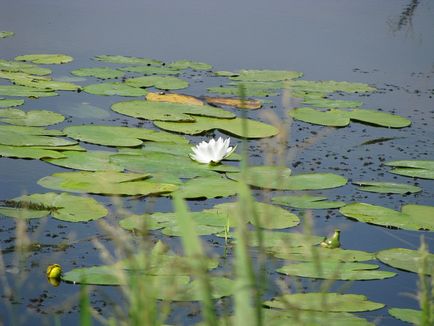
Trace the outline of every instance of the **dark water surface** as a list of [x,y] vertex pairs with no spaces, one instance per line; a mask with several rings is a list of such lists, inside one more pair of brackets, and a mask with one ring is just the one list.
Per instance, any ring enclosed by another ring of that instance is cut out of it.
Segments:
[[[9,60],[18,55],[36,53],[64,53],[73,56],[75,61],[67,65],[53,67],[53,77],[67,76],[72,69],[95,66],[92,56],[104,54],[142,56],[167,61],[182,59],[197,60],[212,64],[216,70],[259,69],[284,69],[302,71],[308,80],[331,80],[371,83],[380,90],[368,96],[353,96],[364,103],[363,108],[380,109],[410,118],[414,124],[409,128],[391,130],[353,123],[348,127],[331,131],[312,146],[298,153],[291,163],[300,162],[293,169],[295,173],[314,171],[338,173],[352,180],[373,180],[409,182],[409,178],[392,175],[380,164],[384,161],[407,159],[434,159],[434,1],[358,0],[291,1],[287,0],[252,1],[206,0],[161,1],[65,0],[0,0],[0,30],[15,31],[15,37],[0,40],[0,58]],[[78,325],[77,286],[63,284],[55,289],[45,282],[44,271],[49,262],[60,262],[66,271],[75,267],[101,264],[101,257],[90,241],[95,235],[106,244],[111,246],[95,223],[71,224],[52,219],[28,221],[32,239],[48,246],[34,252],[21,271],[14,259],[15,222],[3,216],[0,220],[0,242],[9,282],[13,282],[17,274],[29,273],[12,305],[2,299],[0,306],[0,320],[6,326],[14,323],[22,325],[54,324],[55,316],[65,325]],[[420,235],[424,233],[432,251],[434,244],[433,233],[392,230],[347,220],[336,211],[314,211],[316,234],[327,234],[336,227],[342,228],[342,243],[345,248],[375,251],[391,247],[418,248]],[[387,307],[417,308],[417,301],[408,294],[416,294],[417,275],[401,271],[396,277],[381,281],[353,282],[348,293],[366,294],[370,300],[388,304],[385,309],[360,315],[380,325],[404,325],[387,314]],[[65,169],[39,161],[0,158],[0,199],[8,199],[25,193],[46,192],[35,182],[40,178]],[[416,179],[423,192],[411,195],[382,195],[356,191],[351,184],[326,192],[326,196],[347,202],[361,201],[397,209],[404,203],[434,205],[434,181]],[[107,110],[111,116],[101,123],[136,126],[137,120],[118,115],[109,110],[111,104],[125,98],[61,92],[61,97],[26,100],[25,110],[46,108],[66,114],[68,107],[84,101]],[[116,304],[117,288],[105,287],[91,296],[92,306],[106,315]],[[326,128],[294,121],[290,147]],[[177,306],[171,321],[177,324],[189,324],[198,321],[197,317],[186,317],[196,308],[191,303]],[[75,239],[74,244],[65,251],[57,251],[48,245]],[[203,95],[208,84],[197,83],[187,90],[194,95]],[[397,137],[387,142],[363,146],[362,142],[379,137]],[[54,128],[98,121],[72,118]],[[171,211],[169,201],[162,199],[156,202],[156,210]],[[257,146],[250,151],[253,162],[263,163]],[[192,210],[203,209],[203,202],[190,202]],[[280,99],[276,98],[276,113],[282,116]],[[319,282],[305,281],[313,289],[318,289]],[[131,203],[139,212],[146,203]],[[97,197],[101,201],[110,205],[109,198]],[[178,239],[173,239],[173,247],[178,246]],[[379,263],[384,271],[392,269]],[[70,300],[70,305],[63,306],[64,300]],[[277,274],[270,268],[271,278]],[[205,79],[212,83],[215,79]]]

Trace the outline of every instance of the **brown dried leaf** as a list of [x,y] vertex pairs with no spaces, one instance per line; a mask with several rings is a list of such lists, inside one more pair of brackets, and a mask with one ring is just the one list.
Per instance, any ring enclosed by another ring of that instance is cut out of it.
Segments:
[[237,98],[212,97],[205,97],[205,99],[209,104],[222,105],[230,106],[243,109],[257,109],[261,108],[262,104],[260,101],[256,100],[247,100],[241,101],[241,99]]
[[200,100],[195,97],[187,95],[171,93],[166,94],[154,93],[148,93],[146,96],[147,101],[165,102],[184,104],[197,105],[204,105],[204,103]]

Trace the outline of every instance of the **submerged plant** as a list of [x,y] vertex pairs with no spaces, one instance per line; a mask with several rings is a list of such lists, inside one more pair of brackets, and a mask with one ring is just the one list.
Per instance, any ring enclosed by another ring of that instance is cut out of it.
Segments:
[[230,137],[224,140],[219,136],[218,140],[212,139],[208,142],[203,141],[194,147],[192,147],[193,154],[189,154],[190,158],[200,163],[207,164],[216,164],[227,157],[233,153],[237,146],[230,147]]

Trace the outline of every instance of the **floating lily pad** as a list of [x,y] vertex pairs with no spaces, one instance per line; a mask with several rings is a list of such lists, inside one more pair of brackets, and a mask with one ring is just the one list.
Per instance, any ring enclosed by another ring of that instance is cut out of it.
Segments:
[[193,96],[181,94],[173,93],[163,93],[165,94],[153,93],[151,92],[146,95],[146,99],[149,101],[159,102],[180,103],[178,104],[200,105],[204,105],[204,102]]
[[126,82],[129,86],[140,88],[149,87],[153,87],[164,90],[171,90],[187,88],[190,84],[188,82],[179,78],[170,76],[145,76],[143,77],[139,77],[127,79]]
[[110,111],[101,108],[90,104],[86,102],[82,102],[71,106],[63,106],[58,110],[66,115],[82,119],[105,119],[110,117]]
[[384,279],[392,277],[396,275],[396,273],[377,270],[379,266],[374,264],[370,264],[351,262],[341,262],[332,260],[330,261],[321,261],[320,265],[316,262],[306,262],[290,264],[277,269],[277,272],[288,275],[321,279],[342,280],[367,280]]
[[24,86],[18,85],[0,85],[0,95],[13,96],[20,96],[34,98],[46,97],[55,96],[58,94],[49,89],[39,89],[31,87]]
[[345,203],[340,201],[326,201],[327,197],[319,196],[304,195],[298,196],[291,196],[277,196],[272,198],[273,203],[292,207],[302,209],[326,209],[337,208],[341,207],[345,205]]
[[5,108],[19,106],[23,104],[24,104],[24,100],[4,99],[0,99],[0,108]]
[[[393,248],[380,251],[377,254],[377,258],[382,262],[392,267],[411,272],[416,273],[421,272],[422,258],[421,260],[422,255],[420,251],[401,248]],[[427,258],[427,264],[425,272],[428,275],[434,275],[434,254],[428,253]]]
[[183,70],[185,69],[189,69],[201,71],[211,70],[212,69],[212,65],[206,63],[194,61],[184,60],[179,60],[171,63],[167,66],[173,69]]
[[37,79],[29,79],[25,78],[27,79],[16,79],[14,80],[15,84],[33,88],[50,90],[54,91],[58,90],[69,91],[76,91],[81,90],[81,86],[68,82],[57,81],[53,80]]
[[141,73],[145,75],[175,75],[180,74],[180,73],[179,69],[170,68],[170,67],[151,66],[147,66],[141,65],[143,66],[131,66],[127,67],[119,68],[119,70],[131,72]]
[[270,300],[264,302],[264,305],[269,307],[283,309],[290,307],[293,309],[334,312],[354,312],[371,311],[383,308],[385,304],[369,301],[366,296],[354,294],[344,294],[328,292],[329,293],[313,292],[309,292],[307,293],[302,293],[286,294],[282,296],[275,297]]
[[422,311],[413,309],[397,308],[392,308],[388,310],[389,314],[398,319],[415,325],[423,325],[421,324],[422,316]]
[[0,31],[0,38],[4,38],[11,37],[15,35],[15,33],[10,31]]
[[119,78],[124,76],[124,73],[116,69],[114,69],[107,67],[95,67],[91,68],[82,68],[71,71],[71,74],[82,77],[94,77],[102,79],[104,79]]
[[340,82],[329,80],[331,81],[318,81],[298,80],[294,80],[287,84],[293,89],[309,92],[332,93],[339,91],[349,93],[359,93],[372,92],[377,89],[365,83]]
[[36,65],[22,62],[13,61],[9,61],[1,59],[0,60],[0,69],[3,73],[4,71],[11,72],[20,72],[28,74],[37,75],[47,75],[51,73],[51,70],[47,68],[43,68]]
[[411,125],[411,121],[410,120],[400,116],[384,112],[362,109],[355,109],[348,112],[351,120],[354,120],[375,125],[392,128],[402,128]]
[[0,156],[4,157],[21,158],[35,159],[48,158],[61,158],[65,156],[62,153],[55,150],[46,149],[37,147],[29,146],[31,147],[10,146],[0,145]]
[[209,177],[200,177],[192,179],[187,181],[181,185],[178,191],[182,197],[187,198],[208,198],[225,197],[232,196],[236,194],[238,189],[237,182],[218,176],[211,176]]
[[150,178],[148,174],[144,174],[122,173],[113,171],[95,172],[79,171],[81,172],[70,172],[58,173],[42,178],[37,182],[42,186],[51,189],[82,193],[90,193],[108,195],[142,195],[157,194],[171,192],[177,189],[176,185],[155,182]]
[[109,161],[114,152],[102,151],[88,151],[84,152],[72,151],[66,151],[62,153],[63,157],[51,159],[45,159],[45,161],[55,165],[79,170],[88,171],[122,171],[123,168]]
[[[357,250],[351,250],[339,248],[330,249],[321,247],[316,247],[314,248],[306,244],[298,247],[288,247],[280,246],[268,248],[267,251],[277,258],[293,261],[313,261],[317,260],[324,261],[329,261],[329,260],[345,262],[357,262],[371,260],[375,259],[375,254],[369,252]],[[300,243],[305,243],[302,239]]]
[[[228,95],[239,96],[240,94],[240,88],[235,86],[228,86],[226,87],[211,87],[206,90],[210,93],[214,93],[224,95]],[[246,88],[245,91],[245,96],[252,97],[261,97],[276,96],[278,93],[274,90],[250,88]]]
[[62,64],[71,62],[73,59],[72,57],[64,54],[32,54],[30,55],[24,55],[15,57],[15,60],[20,61],[27,61],[32,62],[38,64]]
[[362,222],[384,226],[404,229],[409,230],[434,230],[434,222],[432,218],[434,211],[434,206],[410,205],[406,205],[402,207],[402,213],[385,207],[362,203],[353,203],[340,208],[340,213],[347,217],[355,219]]
[[94,58],[95,60],[117,64],[133,64],[154,65],[160,65],[161,63],[160,61],[152,59],[147,58],[135,57],[126,56],[114,55],[99,55]]
[[429,179],[434,179],[434,160],[403,160],[397,161],[386,162],[385,165],[394,167],[390,172],[393,173],[406,176],[413,177]]
[[[282,190],[310,190],[334,188],[346,185],[347,179],[338,175],[330,173],[309,173],[292,176],[289,168],[273,166],[255,166],[247,168],[247,178],[246,182],[251,185],[260,188]],[[236,173],[229,173],[228,177],[235,180],[240,180],[242,174]]]
[[381,193],[390,193],[401,194],[421,192],[419,191],[423,190],[419,187],[406,184],[395,183],[389,182],[370,182],[358,181],[352,183],[359,186],[358,189],[362,191]]
[[[275,127],[255,120],[238,118],[232,119],[223,119],[208,117],[203,117],[197,116],[195,118],[196,122],[173,122],[155,121],[154,124],[158,127],[165,130],[186,134],[194,135],[202,133],[209,130],[218,129],[240,137],[253,138],[265,138],[274,136],[278,134],[278,129]],[[246,134],[243,134],[243,124],[246,124]]]
[[238,76],[238,74],[230,71],[218,71],[214,72],[214,75],[218,77],[234,77]]
[[0,144],[4,145],[17,146],[49,146],[53,147],[58,146],[67,146],[76,144],[78,142],[74,141],[60,138],[53,136],[59,136],[63,135],[60,131],[54,130],[49,130],[39,127],[15,126],[10,126],[0,125]]
[[[70,222],[81,222],[99,219],[100,218],[106,216],[108,213],[107,209],[102,205],[92,198],[71,195],[66,193],[56,194],[58,193],[45,193],[43,194],[35,194],[18,197],[11,200],[10,202],[15,202],[17,203],[16,207],[0,207],[0,214],[18,218],[39,218],[50,214],[57,219]],[[41,216],[42,212],[46,215]]]
[[303,104],[305,104],[316,107],[321,108],[355,108],[359,107],[364,103],[360,101],[339,100],[327,99],[322,98],[320,99],[307,99],[303,101]]
[[301,77],[303,75],[301,72],[291,71],[269,70],[240,70],[237,75],[238,76],[233,77],[229,77],[230,79],[238,81],[278,81],[294,79]]
[[158,131],[141,128],[132,128],[113,126],[82,125],[84,126],[73,126],[65,128],[64,131],[67,135],[67,136],[78,140],[96,144],[108,146],[131,147],[137,146],[142,144],[144,139],[145,140],[160,142],[167,142],[184,144],[189,142],[186,139],[180,136]]
[[0,109],[0,121],[5,123],[22,126],[47,126],[59,123],[64,121],[64,116],[58,113],[50,111],[44,110],[33,110],[26,112],[18,109],[12,108],[5,109]]
[[112,105],[112,110],[119,113],[126,115],[149,120],[170,121],[195,121],[195,118],[190,115],[195,115],[222,118],[234,118],[235,116],[232,112],[224,111],[224,110],[206,105],[198,106],[200,105],[193,105],[173,103],[145,101],[136,100],[136,101],[119,102]]
[[232,98],[212,97],[205,97],[205,101],[208,103],[216,105],[221,105],[234,107],[244,109],[258,109],[262,107],[262,102],[257,100],[242,100],[238,98]]
[[111,83],[90,84],[83,87],[83,91],[90,94],[108,96],[112,96],[116,95],[121,96],[130,96],[134,97],[141,96],[145,96],[148,92],[144,89],[140,88],[132,87],[127,84],[119,82],[109,82]]

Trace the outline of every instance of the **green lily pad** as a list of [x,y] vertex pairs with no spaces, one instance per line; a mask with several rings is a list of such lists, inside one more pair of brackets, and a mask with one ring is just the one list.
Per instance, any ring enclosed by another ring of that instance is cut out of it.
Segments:
[[110,117],[110,111],[101,108],[90,104],[86,102],[82,102],[72,106],[63,106],[57,110],[65,115],[74,117],[82,119],[105,119]]
[[218,77],[234,77],[238,76],[238,74],[230,71],[218,71],[214,72],[214,75]]
[[39,127],[16,126],[12,126],[0,125],[0,144],[4,145],[15,146],[48,146],[52,147],[59,146],[66,146],[73,145],[78,142],[70,140],[56,137],[53,136],[59,136],[63,135],[60,131],[56,130],[49,130]]
[[179,78],[171,76],[144,76],[142,77],[130,78],[125,81],[127,85],[138,88],[150,87],[154,87],[158,89],[167,90],[173,90],[186,88],[190,85],[188,82]]
[[345,203],[340,201],[326,201],[327,197],[319,196],[304,195],[298,196],[292,196],[286,195],[288,196],[277,196],[272,198],[273,203],[292,207],[302,209],[326,209],[337,208],[341,207],[345,205]]
[[23,72],[17,71],[5,71],[1,70],[0,73],[0,78],[2,79],[6,79],[14,83],[21,80],[27,81],[40,80],[48,81],[52,80],[50,76],[45,76],[35,75]]
[[398,161],[385,162],[385,165],[393,167],[393,169],[389,172],[396,174],[412,177],[430,179],[434,179],[434,160],[402,160]]
[[206,198],[227,197],[232,196],[237,194],[238,190],[237,182],[218,176],[211,176],[207,177],[200,177],[189,180],[179,186],[181,187],[177,191],[185,198]]
[[0,69],[3,73],[4,71],[11,72],[18,72],[35,75],[49,75],[51,72],[51,70],[47,68],[43,68],[36,65],[22,62],[10,61],[0,59]]
[[32,62],[38,64],[61,64],[68,63],[74,60],[71,56],[70,56],[62,54],[32,54],[30,55],[23,55],[15,57],[15,60],[20,61],[27,61]]
[[58,113],[50,111],[44,110],[33,110],[26,112],[18,109],[12,108],[7,108],[5,109],[0,109],[0,121],[5,123],[22,126],[36,126],[34,127],[43,126],[47,126],[56,124],[65,120],[64,116]]
[[[377,258],[382,262],[392,267],[411,272],[419,274],[422,262],[422,255],[420,251],[401,248],[393,248],[380,251],[377,254]],[[434,275],[434,254],[428,253],[427,258],[427,264],[425,273],[428,275]]]
[[330,249],[321,247],[312,247],[304,244],[303,246],[286,248],[282,246],[268,248],[267,251],[277,258],[293,261],[313,261],[318,258],[321,261],[329,261],[329,260],[345,262],[357,262],[371,260],[375,259],[375,254],[369,252],[357,250],[351,250],[339,248]]
[[422,311],[413,309],[397,308],[392,308],[388,310],[388,311],[390,315],[400,320],[416,325],[423,325],[421,324],[422,316]]
[[0,157],[24,158],[31,159],[54,158],[61,158],[65,156],[62,153],[55,150],[46,149],[37,147],[29,146],[31,147],[10,146],[0,145]]
[[[194,135],[202,133],[209,130],[218,129],[240,137],[253,138],[265,138],[274,136],[278,134],[278,129],[275,127],[255,120],[239,118],[231,119],[224,119],[208,117],[203,117],[197,116],[195,118],[196,122],[175,122],[155,121],[154,124],[158,127],[165,130],[186,134]],[[246,124],[246,135],[243,134],[243,124]]]
[[190,115],[195,115],[222,118],[235,118],[236,116],[232,112],[206,105],[193,105],[163,102],[154,102],[137,100],[133,101],[119,102],[112,105],[112,110],[125,115],[149,120],[170,121],[195,121],[195,118]]
[[327,99],[323,98],[319,99],[315,98],[307,99],[303,101],[303,104],[305,104],[316,107],[321,108],[355,108],[359,107],[364,103],[360,101],[339,100]]
[[310,292],[306,293],[302,293],[286,294],[282,296],[275,297],[270,300],[264,302],[264,305],[273,308],[284,309],[289,307],[297,309],[318,311],[337,312],[358,312],[378,310],[384,307],[385,304],[369,301],[365,295],[332,293],[332,292],[325,293],[317,292]]
[[194,61],[184,60],[179,60],[173,62],[168,65],[169,68],[176,69],[180,70],[189,69],[200,71],[212,70],[212,65],[206,63]]
[[141,128],[134,128],[111,126],[84,125],[82,126],[73,126],[65,128],[64,131],[67,136],[78,140],[90,143],[108,146],[131,147],[138,146],[142,144],[144,140],[185,144],[189,141],[178,135]]
[[81,86],[68,82],[57,81],[53,80],[37,79],[30,79],[27,78],[23,79],[15,79],[14,82],[18,85],[40,89],[55,91],[57,90],[70,91],[76,91],[81,90]]
[[62,153],[64,157],[58,158],[50,158],[43,160],[55,165],[73,169],[81,170],[86,171],[122,171],[123,168],[109,161],[114,152],[102,151],[88,151],[84,152],[72,151],[66,151]]
[[23,104],[24,104],[24,100],[18,99],[20,100],[8,99],[0,99],[0,108],[5,108],[19,106]]
[[90,94],[108,96],[116,96],[114,95],[123,96],[129,96],[133,97],[144,96],[149,92],[144,89],[140,88],[132,87],[127,84],[119,82],[111,82],[109,83],[91,84],[83,87],[83,91]]
[[410,205],[406,205],[402,207],[402,213],[385,207],[362,203],[353,203],[340,208],[340,213],[347,217],[366,223],[409,230],[434,230],[434,221],[430,218],[434,211],[434,206]]
[[124,76],[124,73],[118,70],[107,67],[95,67],[91,68],[82,68],[71,71],[71,72],[74,76],[87,77],[94,77],[102,79],[104,79],[119,78]]
[[152,59],[147,58],[135,57],[116,55],[101,55],[94,57],[95,60],[100,61],[117,64],[134,64],[153,65],[160,65],[161,63],[160,61]]
[[318,81],[298,80],[294,80],[288,83],[288,84],[292,89],[297,90],[301,90],[307,92],[333,93],[339,91],[349,93],[361,93],[372,92],[377,89],[365,83],[340,82],[329,80],[331,81]]
[[352,184],[359,185],[358,190],[370,192],[383,193],[393,193],[397,194],[416,193],[421,191],[422,189],[419,187],[406,184],[395,183],[389,182],[371,182],[357,181]]
[[39,89],[31,87],[24,86],[18,85],[0,85],[0,95],[13,96],[20,96],[34,98],[46,97],[55,96],[58,94],[49,89]]
[[[271,166],[256,166],[247,168],[247,178],[246,182],[250,185],[260,188],[282,190],[310,190],[334,188],[342,186],[347,183],[347,179],[338,175],[330,173],[309,173],[296,175],[294,176],[290,175],[290,169],[281,167]],[[241,174],[237,173],[229,173],[228,177],[237,181],[241,179]]]
[[[227,86],[225,87],[211,87],[206,90],[210,93],[214,93],[224,95],[230,95],[239,96],[240,94],[240,88],[235,86]],[[278,93],[274,90],[262,89],[250,88],[246,88],[245,91],[245,96],[252,97],[261,97],[276,96]]]
[[0,207],[0,214],[7,216],[19,218],[38,218],[46,216],[50,214],[55,218],[63,221],[72,222],[83,222],[98,219],[107,215],[108,213],[107,209],[102,205],[92,198],[71,195],[66,193],[56,194],[58,193],[46,193],[42,194],[35,194],[18,197],[11,200],[11,202],[16,202],[18,207]]
[[309,108],[297,108],[289,111],[289,115],[293,118],[299,120],[310,123],[315,124],[334,127],[342,127],[346,126],[350,123],[350,119],[347,113],[339,110],[321,111],[315,109]]
[[84,170],[79,172],[72,172],[56,173],[41,179],[37,182],[42,186],[50,189],[82,193],[90,193],[108,195],[144,195],[157,194],[171,192],[177,189],[176,185],[155,182],[146,174],[124,173],[112,171],[90,172]]
[[411,121],[410,120],[400,116],[384,112],[362,109],[355,109],[348,112],[350,119],[379,126],[393,128],[402,128],[411,125]]
[[15,33],[10,31],[0,31],[0,38],[4,38],[11,37],[15,35]]
[[303,75],[301,72],[291,71],[269,70],[240,70],[237,76],[233,77],[229,77],[230,79],[238,81],[278,81],[294,79],[301,77]]
[[145,75],[175,75],[180,74],[180,73],[179,69],[176,69],[168,67],[152,66],[147,66],[144,65],[140,66],[132,66],[120,68],[118,70],[132,72],[141,73]]
[[374,264],[369,264],[353,262],[341,262],[332,260],[330,261],[321,261],[319,265],[317,262],[305,262],[286,265],[278,269],[277,272],[288,275],[312,278],[336,280],[367,280],[384,279],[392,277],[396,275],[396,273],[377,270],[379,266]]

